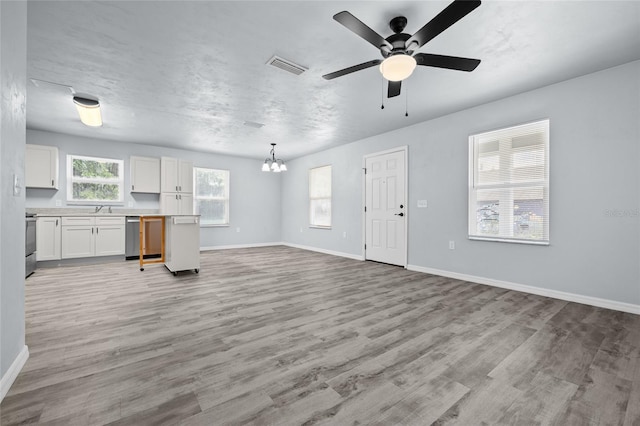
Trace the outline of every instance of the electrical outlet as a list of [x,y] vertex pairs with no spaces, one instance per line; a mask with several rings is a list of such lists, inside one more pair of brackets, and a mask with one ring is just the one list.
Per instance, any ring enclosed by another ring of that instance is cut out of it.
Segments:
[[343,232],[343,238],[347,238],[347,232],[345,232],[347,231]]
[[451,240],[449,242],[449,249],[451,250],[455,250],[455,241]]
[[302,234],[303,230],[303,227],[300,227],[300,231]]
[[417,207],[420,208],[426,208],[427,206],[427,200],[417,200]]
[[237,233],[241,232],[240,231],[240,227],[237,227],[236,230]]
[[21,192],[21,187],[20,183],[19,178],[15,173],[13,176],[13,195],[15,196],[19,196]]
[[133,201],[129,201],[128,203],[128,207],[131,208],[133,207]]
[[55,200],[55,206],[57,207],[61,207],[62,203],[61,200]]

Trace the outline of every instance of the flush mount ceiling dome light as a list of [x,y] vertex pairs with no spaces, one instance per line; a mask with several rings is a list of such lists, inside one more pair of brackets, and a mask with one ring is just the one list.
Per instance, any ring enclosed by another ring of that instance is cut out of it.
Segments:
[[271,143],[272,147],[269,154],[271,156],[266,158],[262,166],[262,171],[267,172],[272,171],[278,173],[278,172],[287,171],[287,167],[283,160],[275,158],[275,149],[276,143]]
[[79,114],[81,122],[88,126],[94,127],[98,127],[102,126],[102,121],[100,109],[100,104],[98,100],[88,98],[79,96],[74,96],[73,99]]
[[385,79],[392,81],[401,81],[409,77],[416,67],[417,63],[414,57],[406,54],[397,54],[387,57],[380,65],[380,71]]

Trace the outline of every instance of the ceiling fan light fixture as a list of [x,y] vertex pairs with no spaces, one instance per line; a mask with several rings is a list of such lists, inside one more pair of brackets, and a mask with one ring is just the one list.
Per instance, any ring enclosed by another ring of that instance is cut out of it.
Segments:
[[95,127],[99,127],[103,125],[102,121],[99,101],[77,96],[72,97],[75,104],[82,123],[88,126]]
[[385,79],[392,81],[401,81],[409,77],[415,69],[417,64],[415,58],[406,54],[397,54],[387,57],[380,65],[380,71]]

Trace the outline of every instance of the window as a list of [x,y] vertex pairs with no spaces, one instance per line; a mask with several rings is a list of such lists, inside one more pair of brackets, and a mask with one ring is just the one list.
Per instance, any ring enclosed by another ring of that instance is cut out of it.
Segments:
[[309,174],[309,187],[310,209],[310,226],[331,228],[331,165],[321,167],[310,169]]
[[80,204],[111,204],[122,203],[124,198],[123,188],[124,184],[123,177],[123,160],[67,155],[67,201]]
[[229,171],[204,168],[194,168],[194,181],[195,185],[194,198],[194,211],[201,216],[201,225],[229,225]]
[[549,120],[543,120],[538,122],[470,136],[469,141],[470,146],[469,225],[469,238],[540,244],[549,244]]

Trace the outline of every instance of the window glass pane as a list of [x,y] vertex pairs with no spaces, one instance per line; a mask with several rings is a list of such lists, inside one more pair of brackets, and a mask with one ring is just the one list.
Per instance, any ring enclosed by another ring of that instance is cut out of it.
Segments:
[[311,224],[315,226],[331,226],[331,199],[311,199]]
[[196,195],[199,197],[203,197],[226,198],[227,190],[226,191],[228,171],[208,169],[196,168],[195,171]]
[[332,189],[331,174],[331,165],[310,169],[309,174],[309,187],[310,209],[310,224],[313,226],[320,226],[331,227],[331,193]]
[[120,199],[119,184],[103,184],[80,182],[73,182],[73,200],[102,201],[119,201]]
[[229,224],[229,171],[203,168],[194,168],[194,211],[201,215],[201,225],[225,225]]
[[73,177],[84,178],[119,179],[119,166],[118,162],[97,161],[88,159],[74,158],[73,161]]
[[197,210],[201,216],[201,223],[207,225],[212,225],[227,224],[227,200],[200,199],[198,202],[198,208]]
[[487,200],[485,201],[477,201],[476,206],[476,228],[477,234],[486,235],[499,235],[499,200]]
[[525,190],[521,190],[514,201],[513,219],[514,237],[540,240],[544,239],[544,207],[543,192],[542,188],[532,188]]

